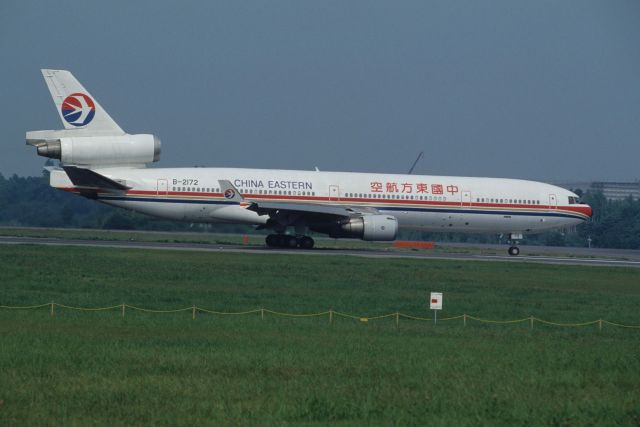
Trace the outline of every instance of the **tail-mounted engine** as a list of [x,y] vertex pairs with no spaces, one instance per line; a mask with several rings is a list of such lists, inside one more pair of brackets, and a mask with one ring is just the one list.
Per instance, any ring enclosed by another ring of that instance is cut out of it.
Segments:
[[63,136],[55,138],[57,132],[53,131],[53,135],[43,135],[38,132],[27,133],[27,143],[36,147],[38,155],[54,159],[59,159],[63,164],[85,166],[107,166],[114,165],[139,166],[160,160],[161,142],[156,136],[148,134],[103,136]]

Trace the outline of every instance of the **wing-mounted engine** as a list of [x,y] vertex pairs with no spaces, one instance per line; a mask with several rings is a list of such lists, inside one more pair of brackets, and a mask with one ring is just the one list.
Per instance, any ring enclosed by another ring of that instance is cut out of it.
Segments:
[[351,217],[346,220],[333,225],[316,225],[309,227],[314,231],[329,234],[330,237],[337,238],[358,238],[367,241],[391,241],[395,240],[398,230],[398,223],[396,218],[392,216],[376,214],[377,215],[366,215],[355,217]]
[[156,136],[150,134],[99,136],[71,136],[73,131],[48,131],[43,132],[27,132],[27,143],[36,147],[38,155],[59,160],[64,164],[83,166],[108,166],[113,165],[140,166],[160,160],[161,142]]

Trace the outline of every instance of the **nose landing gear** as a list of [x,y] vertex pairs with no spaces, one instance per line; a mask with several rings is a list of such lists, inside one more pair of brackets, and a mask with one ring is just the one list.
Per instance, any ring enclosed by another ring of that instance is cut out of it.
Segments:
[[311,249],[314,245],[314,241],[311,237],[307,236],[296,236],[284,234],[269,234],[266,238],[265,242],[268,247],[283,248],[292,248]]
[[508,250],[508,254],[511,256],[517,256],[520,254],[520,250],[517,246],[519,242],[518,241],[523,239],[523,234],[521,233],[511,233],[510,235],[509,233],[509,238],[508,243],[512,244],[511,245]]

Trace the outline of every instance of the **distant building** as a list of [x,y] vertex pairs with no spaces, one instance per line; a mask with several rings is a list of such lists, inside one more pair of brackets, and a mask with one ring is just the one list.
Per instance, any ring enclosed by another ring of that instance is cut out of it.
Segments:
[[589,190],[602,192],[605,197],[610,200],[622,200],[631,196],[632,198],[640,200],[640,181],[630,182],[614,182],[597,181],[593,182],[576,182],[556,183],[557,186],[571,190],[580,189],[585,192]]

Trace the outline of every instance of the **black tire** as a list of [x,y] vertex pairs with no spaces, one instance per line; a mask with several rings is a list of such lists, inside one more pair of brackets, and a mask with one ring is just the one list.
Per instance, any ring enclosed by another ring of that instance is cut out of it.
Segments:
[[283,247],[290,248],[297,248],[298,246],[298,241],[295,236],[290,236],[286,235],[284,236],[283,237]]
[[519,248],[514,246],[513,246],[508,249],[509,256],[518,256],[520,252]]
[[278,236],[274,234],[270,234],[266,237],[265,242],[268,248],[269,247],[277,247],[278,245]]
[[301,249],[312,249],[314,245],[314,241],[311,237],[305,236],[304,236],[299,239],[298,244]]

